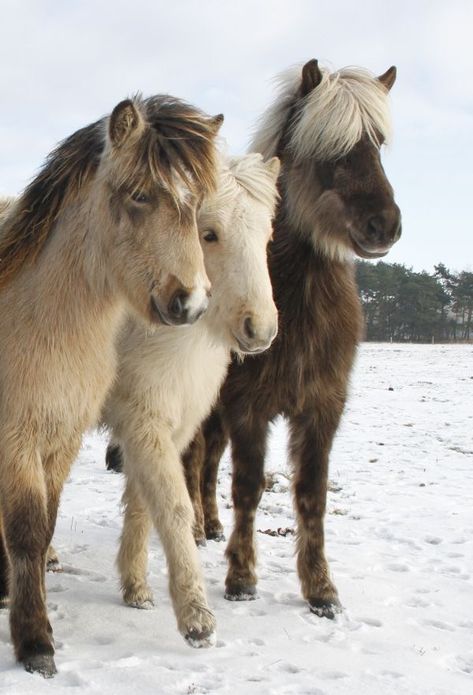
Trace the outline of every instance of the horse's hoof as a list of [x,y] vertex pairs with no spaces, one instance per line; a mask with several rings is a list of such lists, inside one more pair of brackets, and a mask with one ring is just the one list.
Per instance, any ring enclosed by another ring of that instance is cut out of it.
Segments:
[[134,608],[142,610],[152,610],[154,607],[154,602],[150,599],[139,601],[141,600],[129,601],[126,602],[128,606]]
[[315,614],[319,617],[323,617],[329,619],[334,619],[336,615],[342,613],[342,608],[341,604],[337,598],[331,600],[325,599],[317,599],[309,599],[309,607],[311,612]]
[[195,542],[198,547],[206,547],[207,545],[207,543],[205,537],[198,537],[200,538],[195,538]]
[[200,631],[196,629],[191,629],[185,636],[186,641],[191,647],[196,648],[206,648],[210,647],[215,646],[216,642],[216,632],[213,630],[204,630]]
[[133,587],[123,590],[123,599],[125,604],[133,608],[145,610],[151,610],[154,606],[152,590],[145,584],[138,587]]
[[207,540],[213,540],[218,542],[226,540],[222,527],[217,527],[213,527],[207,528],[206,532],[206,536]]
[[26,671],[30,673],[38,673],[45,678],[52,678],[57,672],[53,655],[49,654],[35,654],[24,658],[23,659],[23,664]]
[[47,572],[57,573],[61,573],[64,571],[62,566],[58,559],[57,558],[53,558],[47,561],[47,563],[46,568]]
[[224,595],[224,599],[231,601],[250,601],[254,600],[258,598],[256,586],[250,585],[241,585],[237,586],[227,586]]

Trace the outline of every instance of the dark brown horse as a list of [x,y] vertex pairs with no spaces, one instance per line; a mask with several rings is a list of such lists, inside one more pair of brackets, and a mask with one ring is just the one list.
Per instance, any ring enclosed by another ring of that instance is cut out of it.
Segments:
[[265,114],[251,148],[268,158],[277,154],[283,163],[279,183],[281,199],[268,261],[279,315],[280,331],[270,350],[260,355],[233,362],[221,393],[220,403],[203,426],[204,444],[200,433],[184,459],[198,520],[200,515],[199,482],[202,493],[206,538],[222,538],[216,503],[216,480],[219,460],[229,438],[232,446],[235,525],[226,553],[229,562],[225,597],[233,601],[254,598],[256,591],[254,532],[255,511],[264,488],[264,466],[268,425],[280,413],[288,420],[290,429],[290,456],[294,471],[294,492],[297,514],[297,563],[303,594],[314,613],[331,618],[340,607],[336,588],[331,580],[324,550],[324,522],[330,449],[346,402],[348,381],[363,323],[354,276],[353,257],[374,258],[384,256],[401,235],[400,213],[380,160],[380,147],[389,135],[388,93],[397,75],[393,66],[378,79],[361,69],[345,69],[332,74],[320,68],[315,59],[285,78],[277,101]]

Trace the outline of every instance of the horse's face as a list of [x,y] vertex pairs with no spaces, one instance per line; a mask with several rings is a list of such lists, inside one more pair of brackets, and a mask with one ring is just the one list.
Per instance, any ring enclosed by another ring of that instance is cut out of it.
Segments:
[[176,184],[172,191],[158,184],[148,171],[143,142],[149,127],[130,101],[115,108],[109,123],[110,138],[108,157],[104,158],[102,185],[106,215],[110,221],[110,232],[108,236],[108,251],[113,280],[125,295],[133,308],[148,321],[175,325],[192,323],[207,309],[210,286],[206,273],[196,220],[197,199],[181,184]]
[[[350,111],[345,110],[338,119],[336,108],[332,105],[332,112],[328,109],[324,113],[326,128],[314,129],[324,156],[318,156],[316,149],[313,155],[298,159],[289,157],[287,174],[282,178],[290,197],[289,212],[295,217],[301,229],[312,235],[314,245],[332,257],[342,260],[354,253],[364,258],[375,258],[384,256],[401,235],[401,220],[400,211],[394,200],[393,191],[382,166],[380,152],[383,136],[374,129],[377,137],[369,137],[366,131],[360,130],[347,153],[329,155],[330,147],[324,148],[324,137],[336,143],[341,122],[345,128],[350,128]],[[300,116],[299,137],[303,147],[304,127],[308,136],[311,126],[308,115],[319,99],[323,103],[325,90],[333,89],[323,77],[315,60],[304,65],[299,95],[295,105],[294,117]],[[395,68],[391,68],[379,78],[371,78],[362,85],[365,100],[361,107],[368,109],[371,105],[366,93],[373,95],[372,104],[373,111],[387,109],[383,102],[387,92],[394,83],[396,74]],[[342,111],[345,105],[342,99],[336,106]],[[310,141],[306,147],[310,152]]]
[[[199,226],[205,261],[206,269],[212,285],[212,303],[220,326],[236,353],[258,353],[267,349],[277,334],[277,310],[273,300],[271,283],[267,265],[267,245],[272,235],[272,220],[274,213],[274,203],[266,204],[255,198],[241,186],[237,185],[233,196],[220,202],[218,194],[204,202],[199,214]],[[271,178],[271,185],[275,187],[279,169],[279,160],[275,157],[266,164],[261,161],[260,165]]]
[[393,191],[382,167],[379,148],[365,135],[347,155],[334,161],[318,163],[315,172],[320,195],[317,205],[318,215],[322,217],[323,223],[317,231],[317,242],[328,250],[333,249],[338,256],[343,256],[344,252],[354,252],[362,258],[377,258],[386,255],[393,244],[401,237],[401,220],[400,211],[394,200]]
[[207,308],[210,285],[205,272],[202,250],[199,242],[196,218],[196,205],[192,198],[178,207],[168,192],[162,189],[152,187],[134,192],[126,190],[110,190],[109,204],[114,223],[114,251],[113,256],[114,276],[133,307],[142,316],[149,321],[175,325],[193,323]]

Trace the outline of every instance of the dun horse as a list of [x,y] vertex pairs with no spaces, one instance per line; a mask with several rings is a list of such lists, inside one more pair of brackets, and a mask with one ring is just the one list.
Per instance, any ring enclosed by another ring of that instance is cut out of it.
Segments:
[[215,186],[215,139],[222,117],[209,118],[190,105],[166,95],[122,101],[109,116],[71,135],[50,155],[44,167],[16,202],[4,204],[0,237],[0,503],[4,547],[0,550],[0,587],[5,594],[7,563],[10,567],[10,626],[16,657],[28,670],[50,676],[55,672],[53,640],[45,602],[45,555],[54,529],[60,493],[71,464],[79,448],[83,431],[95,423],[116,370],[115,341],[118,329],[130,309],[149,323],[185,324],[194,322],[208,305],[208,286],[196,222],[196,203]]
[[169,586],[179,629],[191,646],[208,646],[215,641],[215,619],[208,607],[193,534],[193,514],[180,457],[215,401],[229,364],[231,351],[254,354],[267,348],[277,333],[277,317],[267,265],[266,247],[272,232],[271,224],[277,196],[276,185],[280,162],[275,158],[264,164],[261,155],[253,154],[230,160],[220,173],[217,192],[205,199],[198,218],[206,269],[212,284],[212,294],[207,313],[198,323],[186,329],[162,327],[151,334],[139,323],[130,319],[120,337],[118,378],[104,409],[103,422],[111,428],[114,445],[109,447],[108,458],[117,462],[123,453],[126,478],[124,526],[118,560],[124,601],[133,607],[145,607],[153,601],[146,578],[149,531],[153,522],[161,538],[169,566]]
[[[401,234],[400,213],[380,161],[380,148],[389,135],[388,93],[396,78],[394,66],[378,79],[361,69],[345,69],[330,74],[314,60],[284,77],[280,95],[262,119],[251,148],[267,157],[279,156],[282,163],[279,185],[281,200],[275,223],[274,240],[270,248],[269,265],[279,317],[280,333],[267,353],[240,361],[234,360],[222,389],[220,403],[203,426],[206,450],[201,482],[207,538],[222,537],[215,496],[218,463],[229,438],[232,446],[235,526],[226,553],[229,564],[225,597],[233,601],[254,598],[256,591],[254,532],[255,511],[264,488],[264,465],[268,424],[280,413],[289,420],[291,458],[294,471],[293,487],[297,514],[297,564],[303,594],[313,612],[330,618],[341,607],[324,552],[324,530],[329,454],[346,400],[348,381],[361,329],[361,313],[355,285],[353,255],[369,258],[383,257]],[[202,464],[197,438],[186,463],[194,472],[188,478],[198,480]],[[199,507],[199,488],[196,484],[191,491],[195,506]]]

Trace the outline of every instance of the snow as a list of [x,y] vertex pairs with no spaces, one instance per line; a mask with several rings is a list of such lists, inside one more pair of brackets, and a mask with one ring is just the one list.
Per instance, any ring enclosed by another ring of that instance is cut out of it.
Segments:
[[[326,527],[327,552],[345,611],[332,622],[311,614],[301,598],[294,559],[294,537],[257,534],[259,557],[259,600],[231,603],[222,598],[225,573],[224,544],[212,542],[200,550],[211,604],[216,612],[218,627],[217,644],[212,649],[194,650],[178,634],[168,594],[165,564],[159,542],[153,539],[150,557],[150,582],[155,594],[155,606],[146,612],[122,605],[114,562],[121,522],[119,503],[123,477],[104,470],[105,437],[97,432],[86,436],[80,456],[64,492],[54,541],[65,572],[47,575],[48,607],[56,638],[58,674],[52,682],[26,673],[14,661],[9,635],[7,610],[0,611],[0,693],[33,693],[170,694],[379,695],[461,695],[473,692],[473,346],[362,345],[361,350],[352,382],[350,402],[331,457],[331,480]],[[293,527],[294,519],[285,458],[286,429],[280,421],[273,429],[267,470],[274,473],[272,491],[265,493],[258,513],[257,528],[261,530]],[[227,456],[220,475],[219,502],[227,537],[231,528],[230,470]]]

